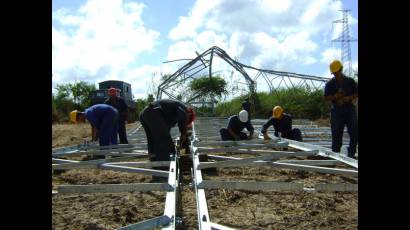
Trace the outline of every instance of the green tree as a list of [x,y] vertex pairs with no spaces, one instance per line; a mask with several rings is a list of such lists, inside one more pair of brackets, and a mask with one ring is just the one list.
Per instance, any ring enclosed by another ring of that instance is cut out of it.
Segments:
[[148,94],[147,102],[148,104],[154,102],[155,100],[154,96],[152,94]]
[[53,97],[53,103],[57,112],[57,116],[59,121],[68,121],[68,113],[75,109],[79,110],[83,110],[91,105],[91,92],[97,89],[94,84],[89,83],[82,81],[79,82],[75,83],[58,84],[56,87],[57,92],[55,97]]

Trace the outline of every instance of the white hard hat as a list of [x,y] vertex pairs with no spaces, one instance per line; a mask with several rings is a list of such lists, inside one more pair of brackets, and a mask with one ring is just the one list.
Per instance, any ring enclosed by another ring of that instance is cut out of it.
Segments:
[[245,110],[243,110],[239,112],[239,120],[242,122],[247,122],[248,120],[248,112]]

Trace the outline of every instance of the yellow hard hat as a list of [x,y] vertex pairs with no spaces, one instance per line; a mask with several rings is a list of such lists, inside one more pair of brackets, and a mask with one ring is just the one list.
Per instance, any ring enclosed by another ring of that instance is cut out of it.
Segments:
[[332,63],[331,61],[330,68],[331,73],[334,73],[339,71],[343,66],[343,64],[338,60],[334,60]]
[[283,108],[280,106],[275,106],[272,111],[273,111],[273,115],[271,115],[275,118],[279,118],[282,114],[283,112]]
[[77,115],[78,111],[77,110],[73,110],[75,111],[70,112],[70,119],[73,123],[77,123]]

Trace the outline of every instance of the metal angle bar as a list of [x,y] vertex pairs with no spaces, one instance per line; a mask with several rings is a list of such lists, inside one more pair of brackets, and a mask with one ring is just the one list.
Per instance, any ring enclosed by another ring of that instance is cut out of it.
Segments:
[[197,186],[200,188],[215,189],[238,189],[252,191],[262,191],[271,190],[284,191],[282,190],[289,191],[303,191],[303,183],[281,182],[277,182],[273,181],[269,182],[265,182],[243,181],[215,181],[205,180]]
[[[244,145],[233,147],[211,148],[213,147],[198,147],[198,149],[202,152],[235,152],[233,151],[238,150],[243,149],[241,150],[250,149],[264,149],[277,148],[281,148],[288,147],[288,143],[286,142],[280,142],[276,143],[268,144],[256,145],[258,144],[252,145]],[[262,150],[261,153],[263,153]]]
[[125,148],[140,147],[141,147],[140,145],[126,144],[120,144],[116,145],[103,146],[95,145],[86,145],[77,149],[82,150],[109,150],[113,149],[113,150]]
[[271,153],[267,155],[257,157],[247,158],[239,160],[229,160],[217,162],[206,162],[200,163],[198,167],[199,169],[212,168],[227,167],[246,166],[249,164],[251,164],[256,161],[263,161],[277,159],[284,157],[299,156],[309,156],[316,155],[318,151],[310,151],[306,152],[293,152],[288,153],[278,152]]
[[73,169],[86,168],[90,168],[90,166],[95,166],[95,169],[100,164],[112,162],[115,162],[127,160],[131,160],[135,158],[135,156],[126,156],[124,157],[113,158],[107,159],[102,159],[86,161],[82,161],[71,163],[67,163],[58,165],[54,165],[53,164],[52,169],[56,170],[65,169]]
[[196,142],[194,143],[196,147],[211,146],[240,146],[252,144],[260,144],[275,143],[279,142],[276,140],[270,141],[255,139],[254,140],[242,141],[202,141]]
[[138,230],[153,229],[157,227],[163,226],[171,222],[171,218],[165,215],[162,216],[142,221],[141,222],[125,226],[125,227],[118,228],[117,230]]
[[323,147],[321,146],[317,146],[310,144],[296,141],[288,139],[282,138],[283,139],[289,142],[289,147],[290,147],[302,150],[317,150],[319,151],[318,155],[327,157],[335,159],[347,164],[356,168],[358,168],[358,164],[357,160],[347,157],[337,153],[333,152],[328,148]]
[[59,194],[76,193],[108,193],[129,192],[134,192],[139,191],[137,192],[150,191],[170,191],[174,189],[167,183],[135,183],[133,184],[107,184],[85,185],[60,185],[57,189]]
[[147,148],[142,146],[140,147],[134,147],[128,148],[114,149],[100,150],[82,151],[71,152],[61,153],[52,153],[52,157],[71,156],[91,155],[103,154],[117,152],[117,153],[134,150],[143,150]]
[[172,189],[171,191],[167,192],[166,197],[164,212],[164,215],[170,217],[171,220],[169,224],[164,228],[162,229],[175,229],[176,225],[177,200],[177,194],[179,191],[179,184],[177,164],[175,159],[175,155],[174,158],[170,163],[169,171],[168,184]]
[[99,165],[100,170],[101,169],[117,171],[124,172],[134,173],[138,173],[148,175],[150,175],[162,177],[168,177],[168,174],[170,174],[166,171],[150,169],[135,168],[131,167],[121,166],[105,164],[103,164]]
[[111,165],[126,166],[130,166],[145,167],[149,168],[154,167],[168,166],[170,165],[170,161],[153,161],[151,162],[116,162],[105,164],[107,165]]
[[284,168],[297,170],[308,171],[312,171],[321,173],[334,174],[345,175],[354,176],[358,176],[358,171],[354,170],[344,169],[330,168],[314,166],[304,165],[295,164],[283,163],[278,163],[274,162],[273,161],[272,166],[278,168]]
[[55,164],[62,164],[73,163],[77,163],[81,161],[70,160],[62,159],[52,158],[52,163]]
[[210,222],[211,230],[236,230],[233,228],[227,227],[216,223]]
[[205,148],[202,147],[197,149],[200,150],[200,154],[211,153],[223,153],[225,152],[243,154],[262,154],[281,153],[288,154],[283,156],[303,156],[305,151],[295,152],[282,151],[262,150],[252,150],[241,147],[237,147],[219,148]]
[[338,184],[315,184],[314,189],[317,191],[358,191],[358,184],[340,183],[336,183]]
[[217,160],[241,160],[245,158],[229,157],[225,156],[213,155],[208,155],[209,160],[210,159]]
[[279,160],[274,162],[279,163],[287,163],[304,165],[319,166],[323,166],[340,165],[344,163],[336,160]]
[[204,229],[209,230],[211,229],[210,224],[210,220],[206,199],[205,193],[204,189],[199,189],[197,185],[201,183],[202,181],[202,177],[201,170],[197,168],[200,163],[199,161],[198,148],[194,146],[194,141],[196,140],[195,123],[195,121],[192,126],[192,132],[193,140],[191,143],[191,147],[190,145],[192,155],[193,163],[193,172],[194,188],[196,197],[197,213],[198,223],[198,227],[200,230]]

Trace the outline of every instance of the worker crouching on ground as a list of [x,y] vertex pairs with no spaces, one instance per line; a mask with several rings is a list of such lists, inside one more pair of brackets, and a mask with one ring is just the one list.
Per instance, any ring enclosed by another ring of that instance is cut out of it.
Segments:
[[[245,110],[241,110],[238,115],[231,116],[229,119],[228,127],[226,128],[221,128],[220,130],[220,134],[223,141],[228,140],[243,140],[252,139],[253,137],[254,128],[248,119],[248,112]],[[249,136],[245,133],[241,131],[245,128],[250,132]]]
[[70,120],[75,123],[80,122],[85,122],[86,119],[91,125],[92,141],[99,140],[99,145],[102,146],[117,145],[118,112],[115,108],[109,105],[103,104],[97,104],[87,108],[83,113],[75,110],[70,113]]
[[[187,127],[191,125],[195,118],[195,113],[192,108],[179,101],[167,99],[161,99],[163,100],[158,100],[151,103],[140,113],[139,118],[146,134],[148,145],[148,153],[149,151],[151,161],[170,161],[170,155],[176,153],[174,142],[170,134],[170,129],[177,124],[180,132],[180,146],[186,146],[187,142],[189,141],[187,135]],[[164,169],[163,167],[157,169]]]
[[264,124],[262,128],[261,133],[263,133],[265,141],[266,140],[271,139],[267,133],[267,130],[272,124],[274,128],[274,135],[279,138],[279,132],[281,135],[281,137],[289,139],[298,141],[302,141],[302,137],[301,132],[300,130],[296,128],[292,129],[292,119],[290,115],[285,113],[284,112],[283,108],[279,106],[275,106],[272,111],[272,117]]
[[358,142],[356,109],[353,103],[358,96],[358,87],[356,82],[351,78],[346,76],[342,73],[343,69],[343,65],[340,61],[336,60],[330,64],[330,70],[334,77],[326,83],[324,93],[325,100],[332,103],[331,108],[330,116],[332,139],[332,152],[340,152],[342,142],[344,126],[346,125],[350,140],[348,151],[348,157],[354,158],[356,151],[356,146]]
[[104,102],[104,103],[112,106],[117,109],[119,114],[118,119],[118,134],[120,142],[120,144],[128,144],[127,136],[126,133],[125,122],[127,121],[128,111],[128,106],[126,103],[122,98],[118,97],[118,89],[111,87],[108,91],[109,98]]

